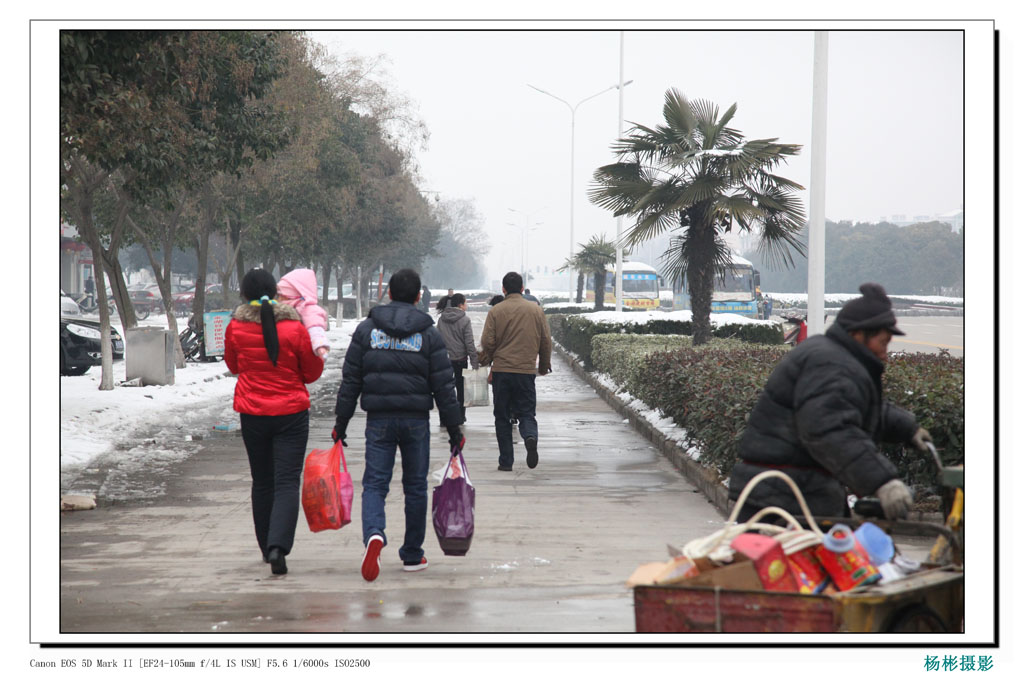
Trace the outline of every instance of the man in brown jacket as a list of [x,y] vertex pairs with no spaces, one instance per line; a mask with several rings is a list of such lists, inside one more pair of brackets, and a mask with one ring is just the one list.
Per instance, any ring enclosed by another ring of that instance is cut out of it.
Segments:
[[511,471],[514,458],[510,414],[518,418],[519,430],[527,450],[527,466],[532,469],[538,464],[535,377],[551,373],[551,337],[546,317],[540,306],[522,297],[523,282],[521,274],[509,271],[502,280],[504,300],[489,311],[482,334],[479,361],[481,365],[491,365],[496,435],[499,449],[499,471]]

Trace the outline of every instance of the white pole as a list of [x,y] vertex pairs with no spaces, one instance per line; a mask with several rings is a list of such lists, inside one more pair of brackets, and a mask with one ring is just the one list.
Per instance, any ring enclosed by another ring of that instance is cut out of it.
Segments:
[[807,321],[808,335],[819,334],[824,332],[825,212],[826,139],[827,103],[828,31],[814,31],[811,152],[810,214],[808,242],[808,317]]
[[[623,222],[623,217],[619,215],[616,222],[616,254],[615,311],[621,312],[624,298],[623,285],[623,251],[621,245]],[[620,75],[618,89],[619,98],[618,121],[618,139],[622,139],[623,129],[624,76],[624,31],[620,31]]]
[[[570,239],[569,258],[572,258],[574,251],[574,165],[575,129],[575,109],[571,107],[571,144],[570,167]],[[568,271],[569,277],[569,299],[570,303],[574,301],[573,271],[570,267]]]

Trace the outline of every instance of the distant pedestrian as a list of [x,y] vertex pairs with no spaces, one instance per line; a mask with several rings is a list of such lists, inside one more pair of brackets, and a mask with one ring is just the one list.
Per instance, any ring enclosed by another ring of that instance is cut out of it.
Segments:
[[233,409],[240,414],[241,431],[249,462],[252,479],[251,500],[256,538],[265,562],[269,562],[274,575],[288,573],[285,558],[292,549],[298,515],[301,478],[308,435],[310,398],[305,385],[316,381],[323,372],[323,360],[314,353],[309,334],[294,307],[276,301],[276,282],[269,271],[257,268],[249,271],[242,280],[241,293],[245,302],[236,308],[226,329],[224,359],[229,370],[237,376]]
[[365,550],[360,570],[365,581],[374,581],[380,572],[380,554],[387,541],[385,530],[385,500],[392,478],[397,448],[401,453],[405,519],[405,537],[399,552],[405,572],[427,569],[428,564],[423,549],[426,528],[430,430],[429,413],[436,402],[449,436],[449,444],[453,449],[463,443],[454,377],[446,346],[430,315],[416,308],[422,294],[419,275],[412,269],[402,269],[393,274],[389,282],[390,304],[376,306],[354,332],[346,354],[335,411],[336,423],[332,438],[345,444],[347,426],[355,410],[357,398],[366,414],[365,443],[365,467],[362,483],[362,531]]
[[310,269],[294,269],[281,277],[277,284],[278,300],[295,308],[310,335],[313,348],[321,358],[327,358],[330,348],[326,334],[327,320],[327,312],[318,305],[318,287],[315,272]]
[[95,288],[94,281],[91,275],[89,275],[84,282],[84,288],[87,302],[89,306],[95,305]]
[[431,292],[427,286],[423,285],[422,289],[422,293],[420,299],[420,307],[424,312],[429,313],[430,309],[431,297]]
[[449,305],[442,313],[437,322],[437,327],[445,342],[454,372],[457,396],[462,418],[460,424],[464,424],[466,411],[463,372],[471,365],[474,370],[479,369],[478,354],[474,340],[471,321],[466,314],[467,306],[465,295],[457,293],[447,297]]
[[488,303],[492,307],[503,301],[504,297],[501,295],[496,295],[490,299]]
[[765,308],[766,312],[765,319],[770,319],[772,314],[773,304],[773,298],[769,295],[765,297]]
[[517,272],[508,272],[503,279],[504,300],[489,311],[483,330],[479,360],[482,365],[491,365],[496,436],[499,450],[498,470],[511,471],[514,460],[511,415],[519,419],[519,430],[527,450],[527,467],[534,468],[538,464],[535,377],[551,373],[551,336],[543,309],[522,297],[523,279]]
[[540,306],[540,301],[534,296],[530,293],[530,289],[526,288],[523,293],[523,298],[529,301],[531,301]]

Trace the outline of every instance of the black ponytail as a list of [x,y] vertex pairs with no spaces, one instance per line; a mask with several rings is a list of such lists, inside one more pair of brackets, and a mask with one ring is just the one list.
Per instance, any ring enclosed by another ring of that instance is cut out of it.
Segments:
[[261,325],[263,333],[264,343],[272,364],[275,366],[279,355],[279,342],[273,306],[274,301],[265,295],[261,297],[260,306],[260,311]]
[[243,298],[249,300],[250,305],[258,305],[260,309],[260,317],[265,347],[272,364],[276,366],[279,353],[279,342],[273,305],[277,302],[272,298],[276,296],[276,282],[272,274],[260,268],[254,268],[245,275],[242,282],[241,291]]

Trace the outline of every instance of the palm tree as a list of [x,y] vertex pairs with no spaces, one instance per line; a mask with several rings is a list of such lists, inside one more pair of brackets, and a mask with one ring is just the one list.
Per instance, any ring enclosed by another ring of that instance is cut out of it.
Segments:
[[558,272],[564,272],[568,270],[577,273],[577,282],[575,303],[581,303],[582,301],[586,274],[584,265],[580,262],[579,253],[575,253],[571,258],[567,258],[561,267],[557,268]]
[[600,311],[604,309],[605,285],[608,265],[616,263],[616,246],[614,242],[608,240],[605,235],[591,237],[586,245],[579,245],[583,248],[579,254],[582,271],[592,273],[594,281],[595,304],[594,311]]
[[587,274],[591,274],[594,279],[595,305],[594,310],[600,311],[604,309],[604,301],[605,285],[608,265],[615,263],[616,259],[616,244],[603,235],[594,236],[585,244],[580,243],[578,251],[561,266],[560,271],[571,269],[577,272],[577,303],[581,302],[585,278]]
[[715,274],[723,272],[729,260],[729,249],[722,236],[734,229],[745,231],[761,228],[758,251],[770,266],[792,267],[791,247],[804,256],[804,247],[797,236],[805,220],[801,201],[793,194],[804,187],[772,172],[789,156],[798,155],[801,145],[778,143],[776,139],[746,140],[740,132],[727,126],[738,108],[734,103],[720,118],[717,105],[704,100],[689,101],[680,91],[667,90],[663,110],[665,123],[654,128],[636,125],[611,147],[619,162],[597,168],[589,195],[593,203],[636,220],[623,236],[623,244],[636,245],[669,230],[679,231],[662,257],[671,278],[688,283],[693,313],[694,345],[704,344],[711,338],[710,309]]

